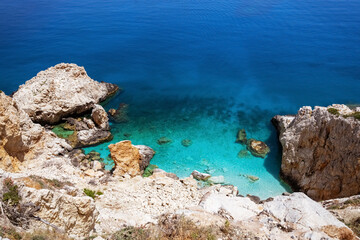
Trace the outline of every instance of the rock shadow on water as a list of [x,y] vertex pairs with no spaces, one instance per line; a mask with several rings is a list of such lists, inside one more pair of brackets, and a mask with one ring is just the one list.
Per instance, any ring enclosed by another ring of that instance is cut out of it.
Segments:
[[278,139],[278,135],[275,128],[271,123],[270,120],[267,124],[267,128],[269,128],[271,133],[268,139],[264,140],[269,146],[271,150],[267,156],[264,161],[264,166],[267,171],[276,179],[277,179],[282,187],[288,192],[292,192],[292,190],[290,186],[283,181],[280,177],[280,173],[282,157],[282,148],[280,143]]

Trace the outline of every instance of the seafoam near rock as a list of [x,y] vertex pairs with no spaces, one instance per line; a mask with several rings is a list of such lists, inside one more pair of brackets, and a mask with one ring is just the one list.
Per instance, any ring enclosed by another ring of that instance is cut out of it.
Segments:
[[360,193],[360,169],[359,165],[360,155],[360,121],[350,116],[355,113],[345,105],[334,105],[327,107],[302,107],[296,116],[274,116],[273,121],[279,132],[279,139],[283,148],[281,171],[282,177],[296,190],[300,190],[304,192],[313,199],[320,200],[354,195]]
[[54,124],[58,122],[63,118],[75,114],[79,114],[92,109],[93,105],[104,100],[118,89],[115,85],[107,83],[102,83],[95,81],[88,76],[84,68],[73,64],[62,63],[43,71],[39,72],[36,76],[20,86],[18,90],[12,97],[21,109],[22,108],[31,118],[34,122]]

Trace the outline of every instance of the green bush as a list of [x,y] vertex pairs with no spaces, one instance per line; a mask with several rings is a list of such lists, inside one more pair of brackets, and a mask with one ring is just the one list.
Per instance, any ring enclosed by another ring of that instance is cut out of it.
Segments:
[[84,190],[83,190],[86,195],[94,199],[95,199],[96,195],[95,191],[85,188]]
[[104,194],[100,191],[94,191],[90,189],[85,188],[84,190],[83,190],[86,195],[94,199],[98,196],[102,195]]
[[358,120],[360,120],[360,112],[356,112],[348,115],[343,116],[347,118],[348,117],[352,117]]
[[18,187],[13,181],[11,178],[8,178],[4,179],[4,184],[6,191],[3,195],[3,202],[10,203],[8,204],[16,205],[20,202],[21,198],[19,195],[18,191]]
[[154,170],[155,169],[159,167],[156,165],[150,164],[144,171],[143,175],[141,176],[146,177],[148,177],[152,175]]
[[333,108],[328,108],[328,112],[334,115],[340,115],[339,111],[337,109]]

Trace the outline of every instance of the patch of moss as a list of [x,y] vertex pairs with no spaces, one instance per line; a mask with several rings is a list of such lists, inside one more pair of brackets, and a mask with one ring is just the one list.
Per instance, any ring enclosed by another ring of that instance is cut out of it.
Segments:
[[339,111],[337,109],[333,108],[328,108],[328,112],[334,115],[340,115]]
[[354,113],[347,115],[344,116],[345,118],[352,117],[358,120],[360,120],[360,112],[354,112]]
[[3,202],[5,202],[12,205],[16,205],[20,203],[21,198],[18,191],[18,187],[13,181],[11,178],[6,178],[4,181],[4,185],[7,191],[3,194]]
[[154,170],[155,169],[159,167],[156,165],[150,164],[144,171],[143,175],[141,176],[146,177],[148,177],[152,175]]
[[71,135],[73,135],[75,131],[66,129],[66,127],[65,129],[66,123],[61,123],[63,124],[59,124],[55,126],[54,127],[52,130],[57,136],[64,139],[68,139]]
[[86,195],[94,199],[98,196],[102,195],[104,194],[100,191],[94,191],[90,189],[85,188],[84,190],[83,188],[83,190],[85,194]]

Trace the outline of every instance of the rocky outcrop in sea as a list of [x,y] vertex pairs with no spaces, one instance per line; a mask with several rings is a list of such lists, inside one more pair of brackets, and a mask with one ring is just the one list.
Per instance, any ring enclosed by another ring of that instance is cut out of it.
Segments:
[[80,67],[75,64],[60,63],[53,67],[51,67],[44,71],[39,72],[35,77],[29,80],[24,84],[20,86],[18,90],[13,94],[13,98],[17,105],[27,113],[34,122],[45,124],[54,124],[60,122],[62,119],[71,115],[78,115],[93,109],[94,105],[103,101],[111,95],[116,93],[119,88],[113,84],[95,81],[88,76],[84,68]]
[[360,193],[360,170],[359,166],[360,154],[360,131],[359,110],[352,110],[346,106],[336,104],[328,107],[302,107],[295,116],[275,116],[272,120],[279,132],[279,137],[282,147],[282,154],[281,175],[295,190],[303,192],[315,200],[322,200],[334,198],[345,197],[358,194]]

